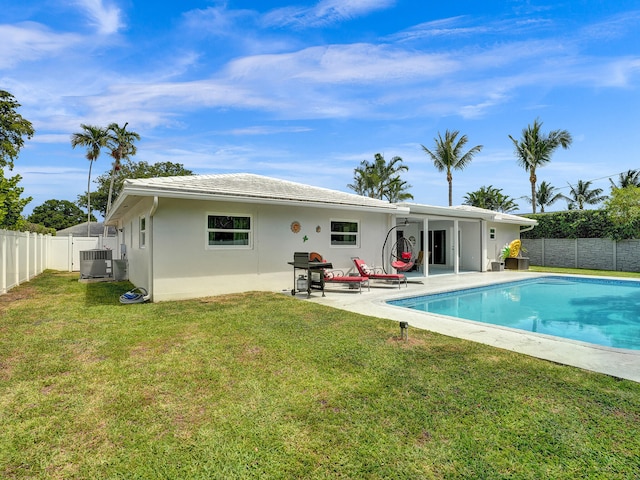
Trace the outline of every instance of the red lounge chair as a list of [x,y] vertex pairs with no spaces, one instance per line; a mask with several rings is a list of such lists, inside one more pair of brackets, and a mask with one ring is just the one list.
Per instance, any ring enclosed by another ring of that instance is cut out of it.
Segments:
[[394,274],[379,273],[369,268],[363,260],[358,258],[354,258],[353,260],[357,270],[361,276],[379,280],[392,281],[392,282],[396,281],[398,282],[398,286],[400,289],[400,284],[403,279],[407,287],[407,280],[405,275],[400,273]]
[[342,283],[352,285],[357,285],[360,293],[361,293],[363,283],[366,283],[368,289],[370,292],[369,278],[366,276],[345,276],[343,272],[338,270],[332,271],[325,271],[324,276],[324,283]]

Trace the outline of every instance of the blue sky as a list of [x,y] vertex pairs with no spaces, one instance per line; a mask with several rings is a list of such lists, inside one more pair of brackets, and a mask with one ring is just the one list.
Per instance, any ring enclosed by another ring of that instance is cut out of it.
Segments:
[[[397,0],[241,1],[43,0],[0,0],[0,88],[10,91],[22,105],[20,113],[34,124],[37,133],[22,151],[14,171],[23,177],[24,194],[34,198],[25,213],[49,199],[75,200],[85,190],[89,164],[81,149],[71,150],[69,137],[85,123],[105,126],[116,121],[141,134],[136,160],[177,162],[199,174],[238,172],[256,173],[344,191],[353,179],[353,169],[379,152],[388,159],[400,155],[410,170],[404,174],[416,202],[437,205],[448,204],[446,176],[436,170],[419,145],[431,148],[439,131],[458,130],[469,137],[468,146],[485,146],[465,170],[453,172],[454,205],[462,203],[464,194],[490,184],[518,202],[521,212],[530,211],[530,205],[520,197],[531,193],[527,173],[517,165],[509,135],[519,138],[523,128],[539,118],[545,131],[567,129],[575,140],[570,150],[559,150],[548,165],[538,171],[538,177],[568,193],[568,184],[583,180],[609,191],[609,178],[640,166],[636,140],[640,134],[640,44],[636,27],[640,24],[640,1],[617,0],[443,2]],[[94,166],[94,177],[110,168],[106,152]],[[559,202],[552,209],[565,209],[566,202]]]

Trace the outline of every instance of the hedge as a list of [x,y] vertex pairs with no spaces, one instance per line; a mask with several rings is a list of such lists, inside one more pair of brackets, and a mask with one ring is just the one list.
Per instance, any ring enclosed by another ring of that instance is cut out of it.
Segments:
[[521,233],[521,238],[533,239],[546,238],[610,238],[616,240],[640,238],[640,221],[631,222],[625,225],[617,225],[613,224],[604,210],[570,210],[568,211],[534,214],[524,214],[523,217],[534,219],[538,221],[538,225],[534,229]]

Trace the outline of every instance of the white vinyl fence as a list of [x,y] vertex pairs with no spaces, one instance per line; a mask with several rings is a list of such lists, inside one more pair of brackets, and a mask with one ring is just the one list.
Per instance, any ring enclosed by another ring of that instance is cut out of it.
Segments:
[[89,237],[55,236],[24,232],[9,231],[0,229],[0,294],[4,294],[11,289],[30,280],[47,269],[66,271],[80,271],[80,250],[107,249],[117,250],[117,237]]

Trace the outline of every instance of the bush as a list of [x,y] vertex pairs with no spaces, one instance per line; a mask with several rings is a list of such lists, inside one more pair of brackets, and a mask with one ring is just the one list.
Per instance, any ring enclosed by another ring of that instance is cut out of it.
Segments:
[[521,234],[522,238],[530,239],[549,238],[610,238],[616,240],[636,238],[640,238],[640,225],[638,221],[631,225],[617,225],[613,223],[605,210],[571,210],[567,211],[524,215],[524,217],[537,220],[538,224],[534,229]]

